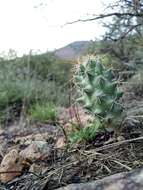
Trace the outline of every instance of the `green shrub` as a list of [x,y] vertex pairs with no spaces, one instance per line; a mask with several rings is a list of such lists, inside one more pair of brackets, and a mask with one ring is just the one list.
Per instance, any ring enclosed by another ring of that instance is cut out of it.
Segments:
[[55,121],[56,119],[56,111],[55,106],[51,103],[47,103],[49,104],[35,104],[29,108],[28,113],[29,113],[32,120],[42,122],[46,122],[50,120],[51,121]]
[[78,127],[80,126],[76,126],[73,124],[72,126],[73,130],[74,131],[70,133],[69,136],[69,141],[72,143],[84,141],[87,142],[85,141],[93,140],[96,136],[98,131],[101,126],[101,125],[99,121],[100,120],[96,120],[96,122],[91,123],[86,126],[85,126],[81,128]]
[[[67,82],[71,66],[68,62],[66,63],[59,61],[52,55],[45,54],[43,55],[33,55],[29,57],[25,56],[22,58],[18,58],[11,60],[0,60],[0,122],[3,121],[8,120],[8,118],[13,118],[13,110],[9,109],[14,106],[16,111],[20,112],[19,105],[22,109],[22,105],[25,104],[25,108],[26,110],[33,104],[37,102],[43,102],[43,104],[47,102],[51,102],[58,106],[68,106],[69,104],[68,86],[65,85]],[[20,115],[19,113],[15,115]]]

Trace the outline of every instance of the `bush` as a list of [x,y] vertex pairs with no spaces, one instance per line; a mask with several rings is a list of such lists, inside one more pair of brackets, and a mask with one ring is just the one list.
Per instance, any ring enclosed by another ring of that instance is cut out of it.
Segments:
[[[142,78],[143,74],[143,70],[142,68],[138,71],[137,71],[135,75],[130,78],[127,82],[125,82],[123,86],[125,90],[129,95],[128,95],[131,99],[134,98],[142,98],[143,96],[143,76]],[[126,93],[124,98],[127,99],[127,98],[126,94],[127,95]]]
[[[72,65],[67,62],[67,63],[57,60],[54,55],[48,54],[42,55],[31,55],[30,57],[26,56],[22,58],[18,58],[11,60],[1,60],[0,63],[0,120],[6,120],[10,117],[14,119],[13,116],[13,110],[11,110],[11,107],[15,106],[15,111],[20,112],[19,106],[25,105],[26,110],[33,104],[37,102],[43,102],[43,104],[47,102],[51,102],[58,106],[69,106],[68,88],[65,84],[68,80],[70,69]],[[20,115],[19,113],[15,115]]]
[[136,73],[138,74],[136,74],[129,80],[128,84],[130,87],[130,89],[134,92],[135,96],[139,96],[143,97],[143,70],[140,71]]
[[35,104],[29,108],[28,113],[29,113],[32,120],[42,122],[46,122],[50,120],[51,121],[55,121],[56,119],[56,111],[55,106],[51,103],[47,103],[49,104],[44,105],[46,104]]

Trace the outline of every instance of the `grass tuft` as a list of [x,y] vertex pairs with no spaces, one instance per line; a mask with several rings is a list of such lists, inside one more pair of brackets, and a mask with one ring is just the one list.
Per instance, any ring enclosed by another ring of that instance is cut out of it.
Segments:
[[28,111],[32,120],[41,122],[54,121],[55,121],[57,116],[56,109],[54,105],[55,104],[50,103],[46,103],[48,104],[34,104],[34,105],[30,107]]

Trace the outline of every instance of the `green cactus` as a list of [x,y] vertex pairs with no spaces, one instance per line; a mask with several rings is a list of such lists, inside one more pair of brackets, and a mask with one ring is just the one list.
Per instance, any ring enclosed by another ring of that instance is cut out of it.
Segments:
[[76,71],[75,76],[75,81],[76,85],[78,88],[80,96],[77,100],[77,101],[82,103],[85,109],[86,109],[95,116],[99,118],[101,122],[106,121],[110,121],[110,122],[120,116],[121,116],[123,109],[121,105],[119,104],[119,100],[122,96],[123,94],[119,89],[117,83],[116,79],[115,81],[111,68],[107,70],[99,61],[92,60],[89,60],[85,65],[81,64],[78,70]]

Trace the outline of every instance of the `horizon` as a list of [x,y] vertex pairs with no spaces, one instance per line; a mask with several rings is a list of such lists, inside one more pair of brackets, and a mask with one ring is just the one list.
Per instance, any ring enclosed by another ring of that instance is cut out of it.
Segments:
[[18,58],[21,58],[23,56],[34,55],[38,55],[48,53],[54,53],[59,50],[63,48],[65,48],[70,45],[75,43],[86,42],[93,42],[93,40],[85,41],[86,40],[83,40],[79,41],[75,41],[65,45],[66,46],[59,47],[59,48],[47,51],[42,51],[34,49],[32,51],[32,49],[25,53],[19,54],[14,49],[10,49],[6,51],[1,53],[0,51],[0,58],[7,60]]

